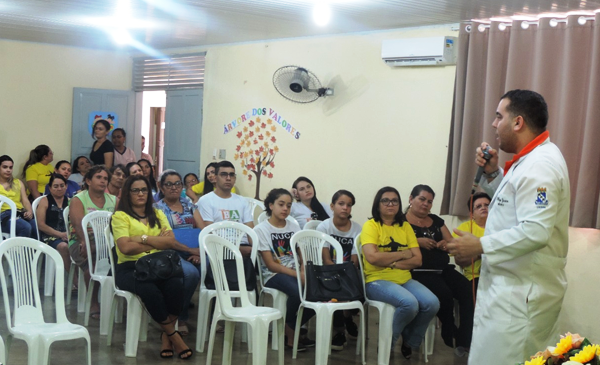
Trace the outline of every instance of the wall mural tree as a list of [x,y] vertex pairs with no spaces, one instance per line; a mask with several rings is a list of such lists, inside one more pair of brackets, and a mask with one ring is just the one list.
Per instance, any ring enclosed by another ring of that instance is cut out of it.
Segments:
[[262,176],[271,179],[273,176],[272,169],[275,167],[274,160],[279,150],[276,144],[277,140],[275,134],[277,128],[269,117],[264,123],[259,116],[253,120],[249,120],[247,125],[243,127],[243,131],[238,131],[236,137],[240,140],[236,148],[234,159],[239,162],[242,169],[242,174],[252,181],[254,174],[256,183],[255,199],[259,199],[260,191],[260,183]]

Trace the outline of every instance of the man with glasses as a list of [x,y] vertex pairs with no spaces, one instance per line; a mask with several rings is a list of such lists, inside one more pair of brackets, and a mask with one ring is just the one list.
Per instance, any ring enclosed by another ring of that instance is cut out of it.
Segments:
[[[232,192],[236,179],[235,169],[232,163],[228,161],[222,161],[215,168],[216,177],[215,190],[201,197],[197,204],[199,207],[201,216],[206,226],[216,222],[227,221],[232,221],[245,224],[253,229],[253,217],[251,212],[251,208],[246,199]],[[242,238],[242,247],[239,248],[243,255],[250,255],[251,249],[247,237]]]

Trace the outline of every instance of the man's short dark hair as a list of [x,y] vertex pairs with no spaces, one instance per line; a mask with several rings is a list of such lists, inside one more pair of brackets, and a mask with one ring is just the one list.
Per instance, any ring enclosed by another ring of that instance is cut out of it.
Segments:
[[469,200],[467,202],[467,207],[469,208],[469,212],[472,212],[476,200],[483,198],[489,199],[487,200],[490,202],[491,202],[491,198],[490,197],[487,193],[483,192],[478,192],[473,195],[472,200],[470,197]]
[[235,171],[235,168],[233,164],[229,161],[225,160],[218,163],[215,168],[215,174],[218,175],[220,167],[221,168],[233,168]]
[[506,108],[506,109],[513,117],[522,116],[525,122],[532,132],[539,134],[545,131],[548,121],[548,112],[547,105],[544,99],[539,93],[529,90],[516,89],[506,92],[501,98],[501,100],[507,98],[510,102]]

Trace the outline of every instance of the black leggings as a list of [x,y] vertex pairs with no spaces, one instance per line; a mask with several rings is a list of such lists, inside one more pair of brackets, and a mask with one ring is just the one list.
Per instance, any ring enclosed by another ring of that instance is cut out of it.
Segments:
[[152,281],[144,282],[136,280],[133,275],[135,267],[135,262],[126,262],[121,264],[116,265],[116,272],[115,281],[116,285],[119,289],[131,292],[139,296],[153,320],[159,323],[165,323],[170,315],[178,316],[182,310],[184,298],[183,278],[175,278],[159,281]]

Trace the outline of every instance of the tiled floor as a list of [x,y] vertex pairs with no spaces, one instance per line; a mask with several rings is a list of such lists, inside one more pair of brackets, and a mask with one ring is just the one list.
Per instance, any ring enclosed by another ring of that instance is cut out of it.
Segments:
[[[151,323],[148,335],[148,341],[139,343],[137,358],[128,358],[124,356],[123,346],[125,335],[125,324],[115,324],[112,343],[111,347],[106,347],[106,336],[99,336],[99,324],[97,320],[90,319],[89,331],[92,343],[92,364],[168,364],[173,362],[191,364],[206,364],[207,359],[205,353],[195,353],[190,361],[185,362],[178,359],[161,359],[159,355],[160,343],[159,338],[160,332],[157,325]],[[50,364],[57,365],[74,365],[85,364],[85,344],[84,339],[64,342],[57,342],[52,347]],[[437,330],[434,350],[434,354],[430,356],[428,364],[434,365],[467,364],[466,358],[459,358],[454,355],[452,350],[444,345]],[[355,355],[356,339],[349,338],[347,348],[340,352],[332,352],[329,358],[329,364],[334,365],[360,364],[360,356]],[[366,344],[367,354],[366,359],[367,364],[376,364],[377,352],[377,314],[375,310],[370,315],[369,328],[370,339]],[[14,340],[9,353],[8,364],[13,365],[27,364],[27,346],[23,341]],[[246,344],[241,344],[238,326],[233,351],[233,365],[252,364],[251,356],[247,351]],[[422,354],[413,354],[413,359],[405,360],[400,353],[399,345],[395,348],[389,364],[411,364],[416,365],[425,364]],[[300,353],[295,361],[291,357],[291,351],[286,350],[285,357],[285,364],[314,364],[314,349],[310,349],[306,352]],[[76,311],[77,300],[75,292],[73,299],[67,310],[67,316],[72,323],[83,324],[83,314]],[[196,337],[195,332],[197,308],[190,311],[192,317],[190,321],[192,333],[185,338],[187,344],[194,350]],[[212,364],[221,364],[222,334],[218,334]],[[5,340],[8,332],[5,319],[4,306],[0,305],[0,333]],[[52,297],[44,297],[44,311],[53,317],[54,302]],[[269,349],[267,364],[277,364],[277,352]],[[198,303],[197,294],[193,301]]]

